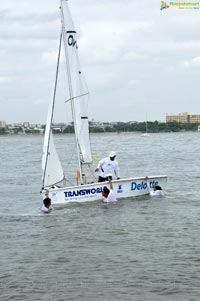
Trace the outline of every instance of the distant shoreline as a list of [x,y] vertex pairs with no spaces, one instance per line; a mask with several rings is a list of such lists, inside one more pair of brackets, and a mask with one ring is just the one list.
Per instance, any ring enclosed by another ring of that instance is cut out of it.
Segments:
[[[125,134],[129,134],[131,133],[141,135],[145,133],[142,131],[125,131],[123,132],[93,132],[89,134],[92,135],[114,135],[112,134],[118,135]],[[24,138],[29,137],[44,137],[44,134],[34,133],[30,133],[26,134],[0,134],[0,138],[3,137],[24,137]],[[176,133],[181,133],[196,132],[200,132],[196,130],[184,130],[182,131],[166,131],[152,132],[148,132],[149,135],[155,134],[159,134]],[[70,135],[74,135],[74,133],[57,133],[53,135],[56,136],[61,136]]]

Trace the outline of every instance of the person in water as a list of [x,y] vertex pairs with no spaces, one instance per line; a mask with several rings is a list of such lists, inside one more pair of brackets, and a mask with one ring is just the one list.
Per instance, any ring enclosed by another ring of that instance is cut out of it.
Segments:
[[162,190],[161,186],[157,185],[152,186],[152,188],[151,190],[148,182],[148,177],[146,177],[147,182],[147,186],[150,194],[152,196],[164,196],[164,192]]
[[117,200],[113,191],[113,187],[111,178],[109,178],[109,185],[110,189],[108,189],[105,185],[103,188],[102,194],[103,198],[103,202],[107,203],[110,202],[117,202]]
[[45,212],[46,213],[47,213],[52,210],[51,199],[49,197],[49,192],[46,188],[45,193],[45,199],[43,201],[43,205],[41,209],[41,211]]
[[110,176],[111,180],[114,174],[118,180],[119,178],[120,180],[119,173],[119,167],[118,162],[114,159],[116,159],[116,154],[113,150],[109,155],[109,156],[99,161],[99,162],[96,169],[95,168],[95,172],[99,171],[98,183],[99,182],[109,181],[108,180]]
[[163,196],[164,194],[164,192],[163,192],[161,187],[158,185],[154,185],[156,186],[152,186],[152,190],[150,191],[150,195],[153,196]]

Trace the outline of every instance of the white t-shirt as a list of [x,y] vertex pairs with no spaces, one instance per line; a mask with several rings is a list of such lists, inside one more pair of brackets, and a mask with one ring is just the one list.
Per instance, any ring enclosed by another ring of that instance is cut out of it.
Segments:
[[106,177],[115,175],[118,179],[119,175],[119,169],[118,162],[115,160],[111,160],[110,157],[105,157],[107,158],[102,159],[99,163],[97,167],[98,169],[99,167],[99,176],[106,178]]
[[164,196],[164,192],[161,190],[156,190],[154,191],[150,191],[150,195],[153,196]]
[[108,195],[106,199],[104,196],[103,201],[104,202],[108,203],[109,202],[117,202],[117,200],[114,194],[113,190],[110,190],[109,194]]
[[161,190],[151,190],[150,187],[148,180],[147,183],[147,187],[151,196],[164,196],[164,192]]
[[42,207],[41,206],[41,211],[46,212],[46,213],[51,211],[53,208],[51,204],[49,208],[45,207],[44,203]]

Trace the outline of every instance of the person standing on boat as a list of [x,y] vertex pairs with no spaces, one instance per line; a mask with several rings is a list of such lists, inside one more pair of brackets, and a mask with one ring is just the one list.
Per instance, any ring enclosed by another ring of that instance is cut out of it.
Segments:
[[109,179],[110,176],[111,180],[112,180],[113,175],[115,175],[117,179],[120,179],[119,174],[119,168],[118,163],[115,159],[116,157],[116,153],[113,151],[112,151],[109,156],[99,161],[99,162],[96,169],[95,168],[95,172],[99,171],[99,175],[98,182],[102,182],[110,180]]
[[104,188],[103,186],[102,194],[103,198],[103,202],[107,203],[112,202],[117,202],[117,200],[113,191],[113,187],[111,178],[109,176],[109,183],[110,189],[109,189],[105,186]]

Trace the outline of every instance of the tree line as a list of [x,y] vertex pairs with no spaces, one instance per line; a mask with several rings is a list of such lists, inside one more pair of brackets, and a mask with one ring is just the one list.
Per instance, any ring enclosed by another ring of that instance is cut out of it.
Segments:
[[[140,132],[146,132],[146,131],[150,133],[163,132],[171,132],[192,131],[197,131],[198,127],[198,123],[185,123],[173,122],[161,123],[157,121],[152,122],[150,121],[148,122],[128,123],[123,122],[119,122],[111,126],[112,125],[107,125],[103,127],[95,126],[94,126],[90,123],[89,129],[90,133],[111,132],[133,132],[131,131]],[[74,128],[70,125],[65,128],[63,132],[68,133],[72,133],[74,132]]]

